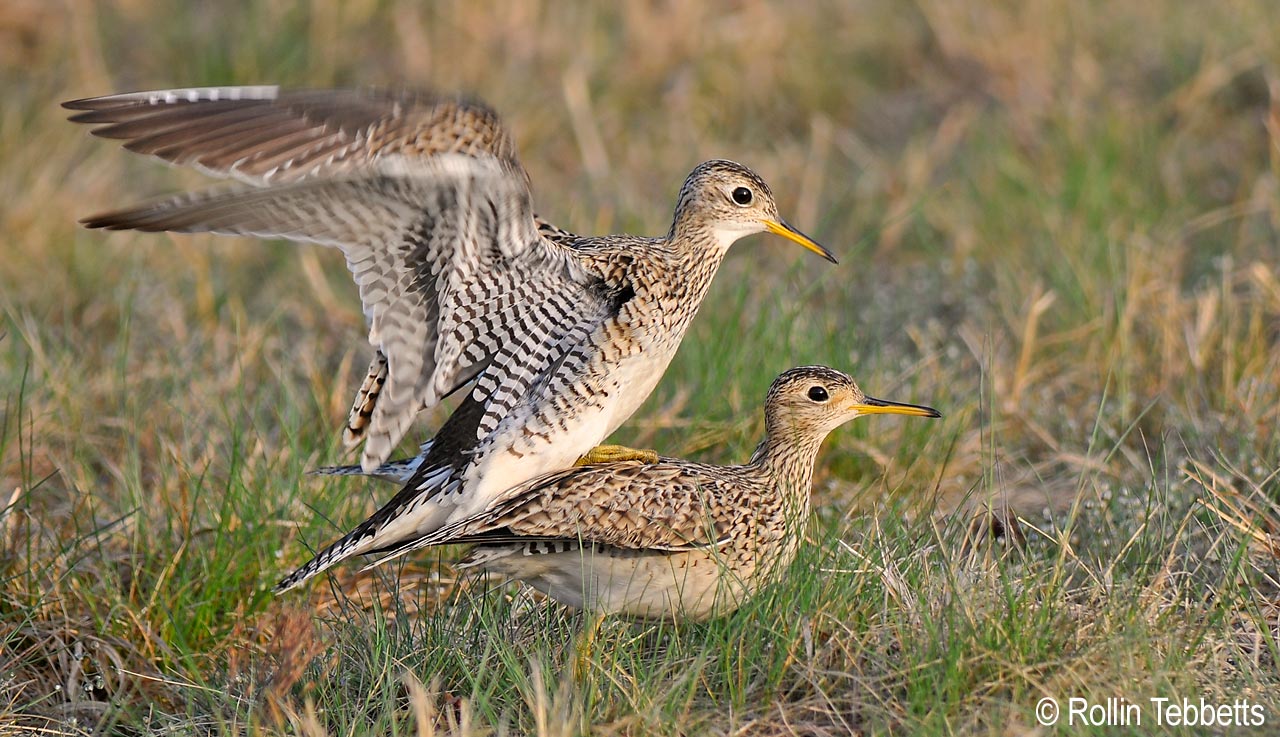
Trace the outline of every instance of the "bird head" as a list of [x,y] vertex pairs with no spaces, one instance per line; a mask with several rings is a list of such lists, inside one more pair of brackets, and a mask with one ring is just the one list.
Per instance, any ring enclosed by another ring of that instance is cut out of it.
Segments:
[[780,215],[771,189],[761,177],[745,166],[726,160],[711,160],[703,163],[693,170],[685,181],[678,199],[672,231],[673,236],[685,231],[699,230],[711,233],[713,246],[725,250],[740,238],[756,233],[767,231],[781,236],[823,257],[833,263],[837,262],[832,253],[786,222]]
[[891,414],[936,418],[941,416],[937,410],[930,407],[889,401],[867,396],[848,374],[822,366],[806,366],[789,370],[778,377],[771,386],[766,403],[766,417],[772,433],[786,428],[793,433],[798,432],[822,438],[837,427],[857,417],[872,414]]

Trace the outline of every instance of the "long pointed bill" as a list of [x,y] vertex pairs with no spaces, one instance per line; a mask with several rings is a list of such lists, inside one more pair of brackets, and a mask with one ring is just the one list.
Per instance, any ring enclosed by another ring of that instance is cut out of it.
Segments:
[[823,257],[832,263],[839,263],[830,251],[782,220],[777,221],[765,219],[761,221],[769,232],[779,235]]
[[941,417],[940,411],[927,406],[900,403],[877,399],[870,397],[864,397],[864,402],[852,405],[851,409],[857,410],[861,414],[894,414],[935,418]]

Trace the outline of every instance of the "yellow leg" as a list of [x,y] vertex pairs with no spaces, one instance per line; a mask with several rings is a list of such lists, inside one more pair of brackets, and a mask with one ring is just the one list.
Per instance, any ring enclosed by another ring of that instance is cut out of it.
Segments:
[[606,616],[602,613],[589,614],[590,620],[586,624],[584,631],[578,637],[574,647],[575,654],[573,660],[572,672],[575,680],[586,681],[591,671],[591,666],[595,642]]
[[657,452],[652,450],[640,450],[618,445],[601,445],[594,448],[580,458],[574,465],[578,466],[599,463],[606,463],[633,460],[637,460],[647,463],[656,463],[659,459]]

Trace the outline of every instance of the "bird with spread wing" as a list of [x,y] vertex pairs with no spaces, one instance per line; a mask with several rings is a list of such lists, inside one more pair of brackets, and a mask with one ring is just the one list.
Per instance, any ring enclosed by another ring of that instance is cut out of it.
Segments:
[[[728,248],[744,235],[772,231],[834,262],[832,254],[782,220],[768,185],[750,169],[730,161],[710,160],[693,169],[679,193],[671,227],[665,237],[576,236],[536,217],[528,177],[515,155],[513,142],[493,111],[477,101],[412,92],[362,91],[288,91],[262,86],[188,89],[120,94],[63,103],[98,136],[123,140],[126,149],[237,181],[227,189],[175,196],[85,219],[87,227],[124,230],[219,233],[312,242],[340,248],[358,287],[375,355],[343,433],[351,446],[363,442],[360,471],[404,481],[402,490],[377,512],[284,581],[286,589],[353,555],[391,553],[431,531],[477,513],[503,491],[544,473],[568,467],[618,428],[655,388],[693,319]],[[418,412],[457,392],[462,396],[457,408],[415,458],[386,463]]]

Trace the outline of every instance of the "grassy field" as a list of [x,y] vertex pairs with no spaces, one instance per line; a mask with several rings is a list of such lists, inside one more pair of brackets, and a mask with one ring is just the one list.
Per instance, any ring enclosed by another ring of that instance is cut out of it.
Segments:
[[[1258,704],[1268,734],[1280,728],[1280,28],[1272,0],[1215,3],[934,0],[779,4],[423,4],[393,1],[223,4],[12,0],[0,6],[0,566],[0,734],[717,735],[1238,733],[1219,727],[1159,727],[1150,697]],[[833,434],[820,461],[809,541],[785,581],[729,618],[689,627],[607,621],[590,637],[589,619],[504,587],[486,594],[450,572],[456,549],[429,553],[367,575],[348,565],[306,591],[273,598],[269,585],[395,492],[389,485],[306,476],[314,466],[345,461],[337,431],[370,353],[355,293],[338,252],[275,242],[82,231],[76,218],[203,180],[132,156],[64,121],[58,101],[119,90],[264,81],[299,86],[406,84],[472,92],[492,102],[511,123],[542,214],[575,232],[665,232],[680,181],[699,160],[720,156],[747,163],[769,179],[787,218],[841,256],[835,268],[767,236],[736,246],[664,382],[615,440],[718,463],[744,460],[761,432],[760,402],[772,377],[795,364],[824,363],[853,372],[870,394],[940,407],[939,422],[867,418]],[[1070,697],[1141,704],[1140,725],[1067,726]],[[1036,706],[1046,696],[1063,703],[1057,726],[1038,726]]]

